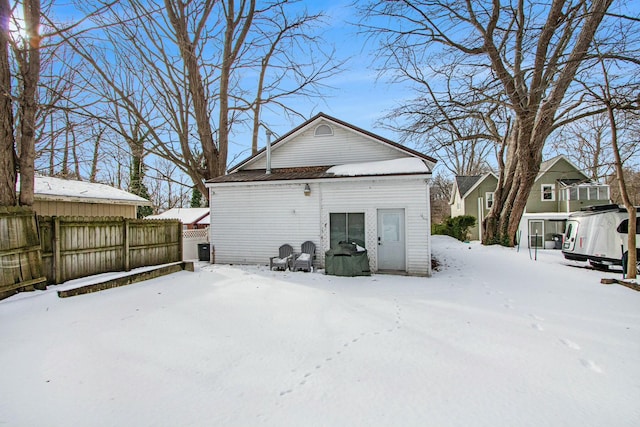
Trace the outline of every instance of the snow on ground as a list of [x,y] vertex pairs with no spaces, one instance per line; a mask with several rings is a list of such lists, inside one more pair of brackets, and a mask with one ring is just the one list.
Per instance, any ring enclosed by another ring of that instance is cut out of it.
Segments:
[[377,275],[370,277],[342,278],[313,273],[270,272],[266,267],[241,267],[200,264],[195,273],[186,272],[89,295],[58,299],[54,287],[46,291],[16,296],[0,302],[0,384],[0,425],[21,426],[117,425],[160,426],[640,426],[640,293],[618,285],[600,285],[600,277],[621,276],[567,266],[558,251],[542,251],[534,262],[526,251],[469,244],[438,236],[433,239],[434,253],[444,265],[430,278]]

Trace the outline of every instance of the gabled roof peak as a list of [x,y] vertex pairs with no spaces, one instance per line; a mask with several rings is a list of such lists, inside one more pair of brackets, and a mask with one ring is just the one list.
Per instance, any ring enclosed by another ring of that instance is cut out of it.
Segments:
[[[435,165],[437,160],[424,154],[366,130],[353,125],[322,112],[320,112],[271,143],[271,150],[276,149],[303,131],[314,126],[318,122],[324,120],[341,127],[345,128],[381,143],[392,147],[407,154],[427,161]],[[256,161],[266,156],[266,146],[255,154],[247,158],[229,169],[230,173],[235,172]]]

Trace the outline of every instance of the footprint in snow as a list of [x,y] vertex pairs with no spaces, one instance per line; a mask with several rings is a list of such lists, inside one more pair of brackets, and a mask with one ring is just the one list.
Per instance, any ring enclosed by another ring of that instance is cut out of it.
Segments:
[[576,350],[580,350],[581,348],[578,344],[570,340],[566,339],[560,339],[560,342],[569,348]]
[[587,368],[597,373],[601,373],[603,372],[601,368],[594,362],[590,360],[586,359],[580,359],[581,364],[586,368]]
[[532,325],[531,323],[531,327],[539,331],[543,331],[544,329],[541,325],[537,323],[533,323]]

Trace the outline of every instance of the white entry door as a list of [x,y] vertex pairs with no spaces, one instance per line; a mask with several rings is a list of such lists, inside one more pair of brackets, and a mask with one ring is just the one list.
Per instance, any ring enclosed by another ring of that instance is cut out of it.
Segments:
[[405,250],[405,213],[404,209],[379,209],[378,214],[378,270],[393,270],[406,271]]

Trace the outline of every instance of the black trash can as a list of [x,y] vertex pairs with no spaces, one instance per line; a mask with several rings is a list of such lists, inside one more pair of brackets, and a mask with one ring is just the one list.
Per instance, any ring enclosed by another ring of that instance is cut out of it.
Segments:
[[554,243],[554,249],[562,249],[563,239],[563,235],[561,234],[553,234],[552,236]]
[[198,244],[198,255],[199,261],[210,261],[210,244],[208,243],[200,243],[202,244]]

